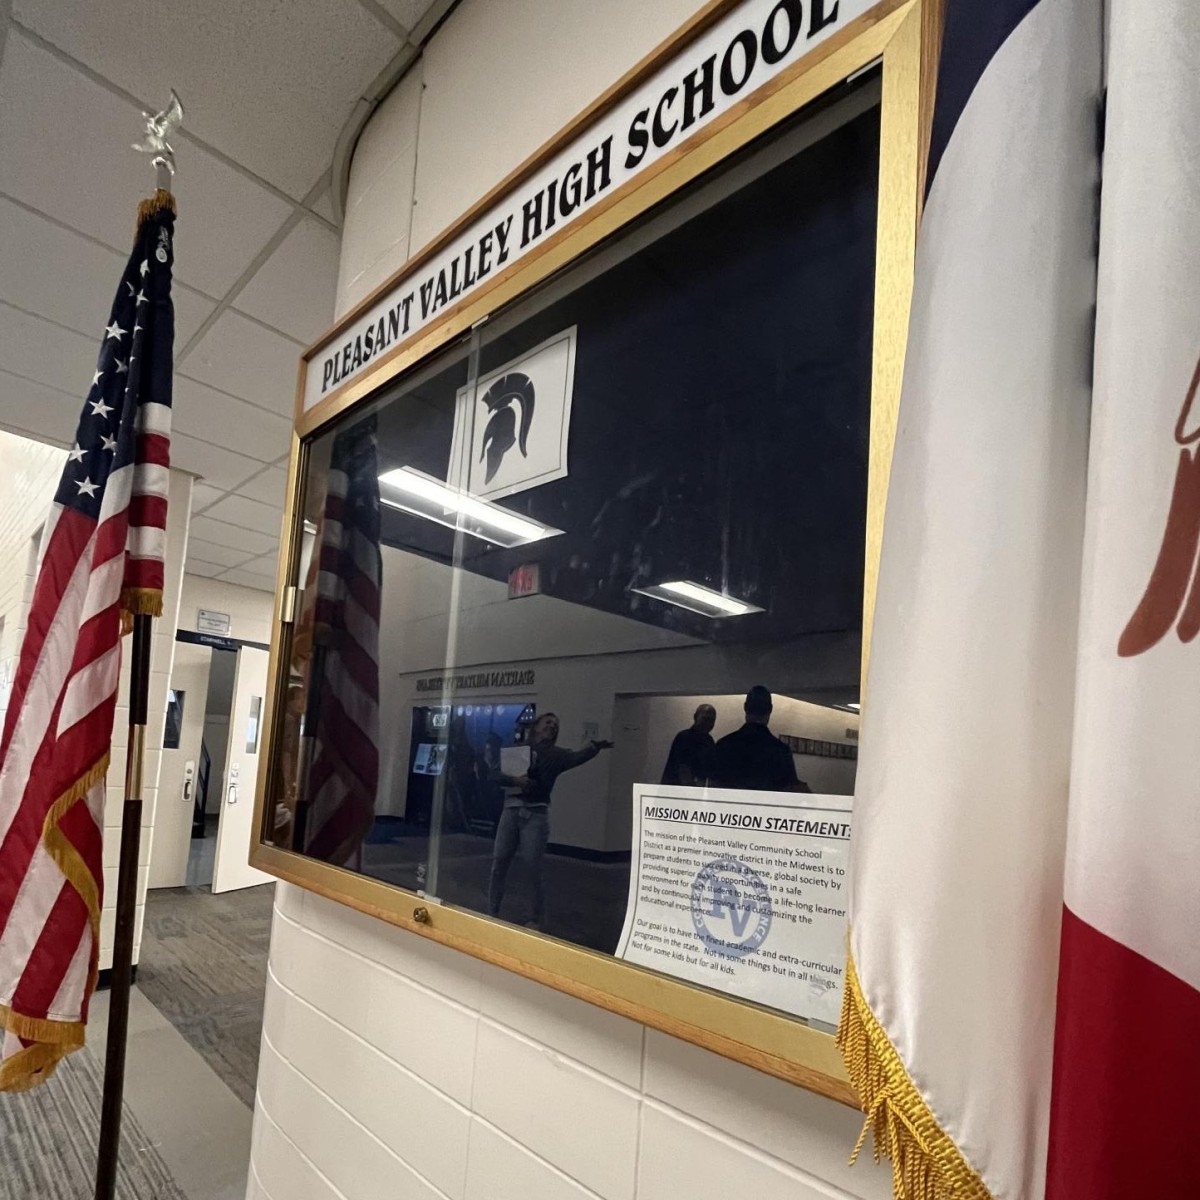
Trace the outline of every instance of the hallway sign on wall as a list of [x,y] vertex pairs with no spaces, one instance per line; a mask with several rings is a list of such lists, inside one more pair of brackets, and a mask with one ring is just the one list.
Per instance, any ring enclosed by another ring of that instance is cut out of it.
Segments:
[[840,1011],[845,961],[847,869],[852,797],[635,784],[633,857],[625,922],[616,953],[619,958],[803,1017],[835,1025]]
[[305,412],[415,335],[423,327],[646,170],[875,6],[876,0],[745,0],[698,36],[541,167],[415,269],[402,275],[314,353],[306,368],[303,405]]

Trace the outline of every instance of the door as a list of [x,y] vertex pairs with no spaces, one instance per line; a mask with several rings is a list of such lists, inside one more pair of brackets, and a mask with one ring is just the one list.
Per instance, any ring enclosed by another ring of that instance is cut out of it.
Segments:
[[198,778],[212,651],[207,647],[185,642],[176,642],[170,682],[176,713],[182,708],[176,738],[170,710],[162,754],[147,885],[152,888],[182,887],[186,883],[193,817],[195,792]]
[[222,776],[222,793],[216,845],[212,892],[218,893],[271,882],[273,877],[249,867],[248,860],[252,840],[259,836],[253,821],[258,763],[262,745],[269,655],[267,651],[244,646],[238,650],[227,749]]

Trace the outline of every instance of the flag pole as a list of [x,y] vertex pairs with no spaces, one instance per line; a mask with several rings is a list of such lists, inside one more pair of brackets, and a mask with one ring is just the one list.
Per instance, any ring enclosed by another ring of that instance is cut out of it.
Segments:
[[[145,743],[148,712],[152,617],[142,612],[132,616],[128,737],[112,963],[110,975],[110,997],[94,1200],[115,1200],[124,1089],[129,1010],[135,941],[137,889],[142,820]],[[133,148],[153,153],[157,192],[171,192],[174,172],[174,154],[167,139],[183,117],[182,106],[173,90],[168,108],[154,116],[146,114],[145,140]]]
[[109,1014],[96,1177],[95,1200],[113,1200],[115,1195],[124,1084],[130,993],[135,935],[137,885],[143,799],[143,775],[146,725],[148,712],[149,675],[152,616],[137,613],[133,618],[129,712],[129,729],[121,837]]

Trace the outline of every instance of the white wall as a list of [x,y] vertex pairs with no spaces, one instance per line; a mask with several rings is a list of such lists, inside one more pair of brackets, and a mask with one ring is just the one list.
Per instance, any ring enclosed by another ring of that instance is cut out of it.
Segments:
[[[763,1200],[889,1197],[891,1175],[867,1161],[850,1171],[845,1164],[861,1123],[853,1111],[283,884],[278,885],[249,1190],[249,1200],[377,1200],[382,1196],[438,1200],[721,1200],[747,1194]],[[700,7],[700,0],[464,0],[427,48],[422,64],[378,111],[360,141],[352,169],[338,293],[339,312],[353,305]],[[445,651],[430,624],[424,665],[437,665]]]
[[177,628],[181,630],[197,631],[197,612],[200,608],[231,614],[230,638],[267,644],[270,640],[274,597],[272,593],[231,583],[190,574],[183,577],[182,595],[178,613]]

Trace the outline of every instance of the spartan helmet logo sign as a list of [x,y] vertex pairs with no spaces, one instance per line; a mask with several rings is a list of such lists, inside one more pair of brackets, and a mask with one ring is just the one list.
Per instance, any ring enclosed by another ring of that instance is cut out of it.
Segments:
[[[522,456],[527,457],[528,436],[532,423],[535,404],[535,388],[529,376],[520,372],[512,372],[495,381],[482,398],[482,402],[491,414],[484,431],[480,461],[486,460],[485,485],[494,479],[507,452],[517,445]],[[517,407],[520,411],[518,427]]]

